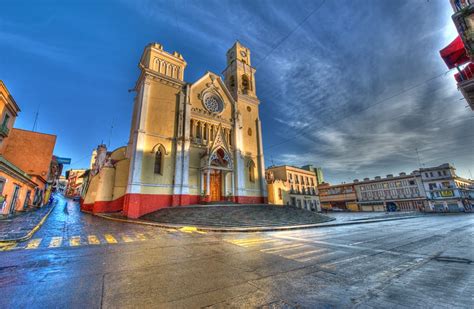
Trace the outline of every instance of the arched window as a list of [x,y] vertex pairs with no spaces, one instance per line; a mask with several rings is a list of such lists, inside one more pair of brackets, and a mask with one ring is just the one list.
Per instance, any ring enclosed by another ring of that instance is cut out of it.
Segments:
[[235,80],[234,76],[231,76],[229,80],[229,85],[231,90],[233,90],[235,87]]
[[242,89],[243,93],[247,93],[250,89],[250,83],[249,79],[247,75],[242,75]]
[[202,127],[201,122],[198,122],[197,124],[197,128],[196,137],[200,139],[201,137],[202,139]]
[[162,175],[163,161],[163,151],[161,147],[159,147],[155,154],[154,171],[155,174],[159,174]]
[[251,182],[255,182],[255,163],[253,161],[249,161],[248,166],[249,181]]

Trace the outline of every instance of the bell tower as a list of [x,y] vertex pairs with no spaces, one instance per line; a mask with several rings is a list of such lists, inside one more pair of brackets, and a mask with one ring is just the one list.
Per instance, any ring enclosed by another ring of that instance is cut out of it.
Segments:
[[255,79],[254,77],[256,69],[251,66],[250,50],[238,41],[228,50],[226,55],[227,61],[227,66],[223,73],[225,78],[225,84],[232,94],[235,100],[237,100],[239,96],[245,96],[253,98],[256,98]]

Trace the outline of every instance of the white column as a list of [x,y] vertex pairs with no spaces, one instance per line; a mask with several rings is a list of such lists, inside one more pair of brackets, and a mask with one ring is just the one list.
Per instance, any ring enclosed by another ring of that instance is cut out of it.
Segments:
[[140,188],[139,183],[141,182],[143,154],[144,150],[145,138],[146,121],[147,113],[147,106],[149,94],[150,83],[146,76],[142,82],[140,91],[139,95],[140,105],[138,109],[137,118],[137,125],[134,133],[135,135],[133,143],[131,161],[129,173],[127,189],[127,193],[140,193]]
[[264,161],[263,148],[262,137],[261,122],[259,118],[255,121],[257,122],[258,146],[258,162],[260,185],[261,194],[263,197],[267,197],[267,191],[265,177],[265,165]]
[[207,178],[206,187],[206,195],[210,195],[210,169],[207,169],[206,172],[206,180]]

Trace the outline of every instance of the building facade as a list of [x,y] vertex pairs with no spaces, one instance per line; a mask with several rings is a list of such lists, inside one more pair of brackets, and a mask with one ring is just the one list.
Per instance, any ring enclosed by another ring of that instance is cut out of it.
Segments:
[[443,212],[449,212],[472,211],[474,203],[474,184],[473,180],[463,178],[456,175],[455,168],[451,165],[446,163],[436,167],[422,168],[421,167],[420,172],[424,188],[428,202],[428,211]]
[[268,197],[268,203],[276,205],[285,205],[315,211],[321,211],[320,203],[317,194],[317,178],[315,172],[287,165],[281,166],[274,166],[267,168],[266,173]]
[[164,207],[226,201],[241,203],[262,203],[266,201],[266,185],[264,175],[264,163],[259,106],[260,102],[256,94],[255,69],[251,65],[250,50],[237,41],[227,52],[227,66],[223,72],[224,78],[209,71],[193,83],[184,82],[184,71],[187,65],[182,55],[176,52],[168,53],[157,43],[147,45],[139,62],[140,75],[135,87],[136,92],[128,145],[108,153],[102,158],[100,152],[96,153],[97,168],[91,173],[87,191],[82,202],[83,208],[96,212],[122,210],[125,215],[134,218]]
[[321,167],[315,167],[311,165],[304,165],[306,166],[302,166],[301,169],[307,170],[315,173],[316,177],[317,185],[324,183],[324,177],[323,172]]
[[39,207],[43,205],[48,197],[48,185],[47,180],[51,171],[54,145],[57,136],[35,132],[13,128],[15,120],[20,111],[19,107],[3,82],[0,80],[0,118],[1,122],[0,129],[0,216],[8,216],[18,211],[23,211],[34,206]]
[[400,173],[398,176],[388,175],[384,178],[377,176],[373,179],[366,178],[362,181],[354,180],[354,187],[356,192],[360,211],[421,211],[425,209],[426,203],[426,198],[420,172],[416,171],[410,174]]
[[69,197],[70,198],[80,198],[82,192],[84,181],[84,177],[83,177],[86,172],[86,170],[82,169],[71,169],[67,171],[66,170],[66,175],[67,183],[64,192],[65,196]]
[[321,204],[321,208],[325,210],[343,210],[358,211],[357,198],[354,187],[353,183],[346,183],[334,185],[330,185],[329,183],[323,183],[318,186],[319,197]]

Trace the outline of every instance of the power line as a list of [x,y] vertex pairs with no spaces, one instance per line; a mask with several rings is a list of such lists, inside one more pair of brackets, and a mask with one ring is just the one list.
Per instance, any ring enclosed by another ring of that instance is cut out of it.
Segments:
[[[394,98],[412,90],[421,86],[446,74],[452,70],[449,70],[442,73],[436,75],[424,81],[414,85],[401,91],[379,101],[373,104],[367,106],[359,110],[351,112],[347,114],[343,117],[339,119],[332,119],[331,122],[339,122],[354,115],[365,111],[373,107],[388,101]],[[275,147],[286,143],[293,140],[309,129],[317,129],[312,126],[306,126],[299,130],[298,130],[296,134],[289,138],[275,144],[266,147],[266,149],[270,149]]]
[[[320,4],[319,6],[318,6],[309,13],[301,22],[279,41],[267,54],[258,64],[259,65],[266,61],[267,58],[285,41],[297,30],[314,14],[323,6],[326,0],[323,0]],[[257,65],[254,66],[257,67]]]

